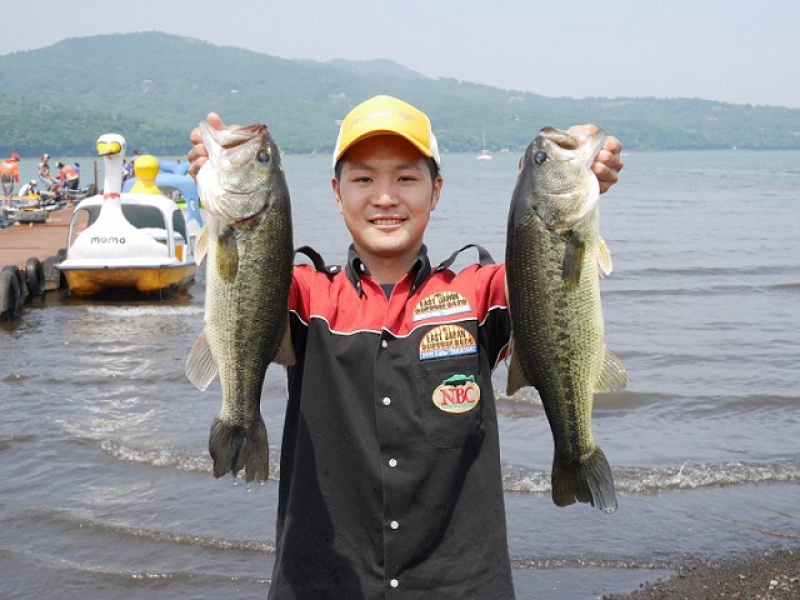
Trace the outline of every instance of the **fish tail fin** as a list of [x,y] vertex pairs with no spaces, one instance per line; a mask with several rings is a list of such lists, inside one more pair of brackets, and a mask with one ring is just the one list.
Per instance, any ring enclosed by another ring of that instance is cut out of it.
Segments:
[[211,428],[209,440],[209,449],[213,462],[213,475],[218,478],[230,473],[235,477],[241,470],[245,470],[245,479],[248,483],[254,480],[267,481],[269,474],[269,451],[266,428],[263,419],[260,417],[248,426],[232,425],[221,419],[215,419]]
[[196,341],[190,352],[185,365],[185,375],[196,388],[204,392],[217,375],[218,369],[215,361],[211,352],[210,346],[203,331]]
[[562,464],[558,461],[558,457],[554,458],[552,477],[552,494],[553,502],[558,506],[567,506],[577,501],[588,503],[606,513],[614,512],[617,507],[614,482],[610,466],[602,450],[598,447],[587,459],[577,464]]

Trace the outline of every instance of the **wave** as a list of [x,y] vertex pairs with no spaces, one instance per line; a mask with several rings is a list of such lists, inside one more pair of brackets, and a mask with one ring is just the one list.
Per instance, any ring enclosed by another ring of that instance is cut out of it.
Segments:
[[511,559],[512,569],[522,569],[539,570],[573,568],[588,568],[647,570],[667,570],[671,571],[680,570],[685,564],[672,561],[647,558],[618,558],[584,557],[567,556],[561,557],[535,557]]
[[[732,462],[716,464],[692,464],[688,462],[678,467],[644,468],[623,468],[613,469],[616,491],[621,492],[649,494],[666,491],[695,489],[712,487],[717,488],[758,483],[800,481],[800,464],[789,462],[782,462],[771,464],[751,464],[739,462]],[[550,472],[520,469],[510,470],[504,468],[503,486],[505,491],[525,493],[548,493],[551,489]]]
[[128,319],[131,318],[149,316],[156,316],[160,317],[169,316],[192,316],[204,314],[204,307],[192,305],[186,306],[178,306],[162,304],[154,304],[152,305],[116,306],[112,305],[93,305],[87,306],[87,313]]
[[[149,447],[145,448],[129,446],[118,441],[105,440],[100,443],[102,449],[117,460],[182,471],[200,473],[212,473],[212,465],[210,457],[206,450],[202,456],[180,451],[173,447]],[[279,449],[271,446],[269,455],[270,459],[270,473],[269,480],[279,481]],[[236,482],[243,481],[243,472],[236,477]],[[246,484],[248,490],[256,484]]]
[[640,296],[645,297],[672,296],[686,297],[703,296],[722,296],[747,294],[766,295],[772,292],[783,293],[794,293],[800,290],[800,283],[789,282],[773,283],[768,283],[761,280],[756,280],[750,285],[746,285],[741,282],[734,284],[704,285],[690,285],[683,281],[675,282],[676,287],[641,288],[627,287],[618,287],[614,289],[603,290],[603,297],[607,298],[614,297]]
[[66,523],[74,529],[83,529],[112,534],[191,547],[199,547],[213,549],[257,552],[271,554],[275,554],[275,545],[268,541],[226,539],[141,527],[128,523],[97,518],[84,509],[50,509],[28,508],[20,518],[26,519],[32,522],[45,523],[50,522],[60,527]]

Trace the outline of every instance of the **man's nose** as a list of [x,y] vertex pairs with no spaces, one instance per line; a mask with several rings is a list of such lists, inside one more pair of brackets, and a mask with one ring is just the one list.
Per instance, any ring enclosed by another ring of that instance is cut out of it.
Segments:
[[387,206],[397,204],[396,194],[390,185],[382,185],[379,190],[378,190],[374,200],[375,204],[383,206]]

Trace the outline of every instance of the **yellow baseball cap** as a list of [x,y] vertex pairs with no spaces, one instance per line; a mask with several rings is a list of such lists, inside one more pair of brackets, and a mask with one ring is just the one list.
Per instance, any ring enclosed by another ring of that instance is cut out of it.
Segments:
[[398,135],[409,141],[426,157],[433,158],[437,165],[441,167],[441,161],[437,141],[432,131],[430,121],[424,113],[412,105],[391,96],[381,95],[369,99],[357,106],[349,112],[342,122],[333,155],[333,167],[340,160],[347,150],[358,142],[368,137],[385,134]]

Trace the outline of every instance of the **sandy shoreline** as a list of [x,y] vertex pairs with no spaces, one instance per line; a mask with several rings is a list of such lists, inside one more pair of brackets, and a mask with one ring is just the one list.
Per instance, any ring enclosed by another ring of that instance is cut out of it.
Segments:
[[767,600],[797,600],[800,596],[800,549],[775,551],[719,563],[701,564],[686,568],[667,580],[644,584],[640,589],[628,594],[612,594],[603,596],[603,600],[695,600],[718,599]]

